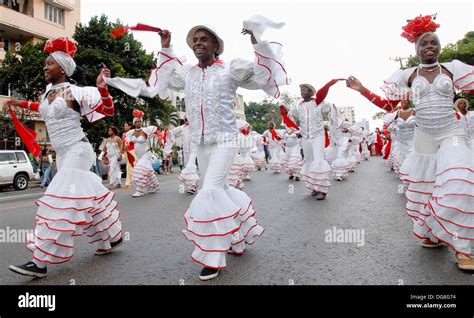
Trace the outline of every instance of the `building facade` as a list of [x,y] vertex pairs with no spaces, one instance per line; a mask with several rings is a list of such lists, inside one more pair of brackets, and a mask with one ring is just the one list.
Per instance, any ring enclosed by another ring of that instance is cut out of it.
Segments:
[[353,123],[357,122],[355,120],[355,114],[354,107],[352,106],[337,106],[339,110],[343,113],[344,117],[350,122]]

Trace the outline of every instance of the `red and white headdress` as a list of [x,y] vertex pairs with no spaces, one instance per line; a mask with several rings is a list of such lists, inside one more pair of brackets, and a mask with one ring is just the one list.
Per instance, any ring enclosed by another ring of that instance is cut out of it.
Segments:
[[132,115],[133,113],[133,123],[134,123],[138,120],[140,120],[141,121],[144,115],[144,112],[137,109],[134,109]]
[[400,35],[405,38],[410,42],[415,44],[417,55],[418,53],[419,45],[422,39],[427,35],[431,35],[435,37],[439,41],[438,36],[434,32],[441,26],[433,21],[436,19],[436,14],[432,15],[420,16],[410,20],[407,20],[408,24],[401,28],[405,31]]
[[65,37],[58,37],[60,38],[50,39],[46,42],[44,49],[45,52],[49,53],[60,66],[68,77],[72,76],[76,68],[76,64],[74,61],[74,55],[77,50],[75,45],[69,38]]

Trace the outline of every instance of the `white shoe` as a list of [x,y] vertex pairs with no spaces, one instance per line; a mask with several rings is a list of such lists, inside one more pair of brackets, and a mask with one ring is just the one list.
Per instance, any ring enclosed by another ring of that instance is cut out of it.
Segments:
[[144,196],[144,193],[138,191],[136,192],[131,196],[134,197],[140,197]]

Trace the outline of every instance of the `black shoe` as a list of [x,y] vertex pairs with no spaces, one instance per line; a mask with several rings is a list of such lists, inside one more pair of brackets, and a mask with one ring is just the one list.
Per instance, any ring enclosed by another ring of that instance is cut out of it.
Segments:
[[200,280],[205,281],[213,279],[217,277],[219,273],[219,269],[214,269],[206,267],[204,267],[199,276]]
[[320,192],[316,195],[316,199],[319,200],[324,200],[326,196],[326,194],[321,192]]
[[300,181],[300,178],[299,177],[295,177],[295,181]]
[[112,249],[115,248],[116,248],[123,244],[124,243],[123,238],[122,236],[118,241],[114,242],[113,242],[110,244]]
[[41,268],[37,267],[37,265],[31,261],[23,265],[17,265],[19,266],[13,265],[9,265],[9,269],[14,272],[22,275],[35,277],[42,278],[47,276],[47,268]]
[[293,180],[294,176],[290,176],[289,179],[289,180]]
[[315,191],[313,191],[311,194],[311,196],[316,196],[321,192]]

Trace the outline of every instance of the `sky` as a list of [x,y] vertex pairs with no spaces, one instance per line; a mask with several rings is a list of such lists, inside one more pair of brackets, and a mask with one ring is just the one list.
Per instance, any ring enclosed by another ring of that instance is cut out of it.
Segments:
[[[268,29],[261,39],[282,43],[285,67],[292,81],[291,85],[282,87],[280,91],[299,96],[299,83],[310,83],[317,89],[333,78],[346,78],[350,75],[357,77],[367,88],[380,95],[382,82],[401,66],[394,58],[414,55],[414,45],[400,36],[402,26],[406,24],[406,20],[417,16],[437,13],[436,22],[441,25],[437,32],[442,46],[458,41],[469,31],[474,31],[474,1],[462,0],[445,1],[427,0],[370,1],[266,0],[212,1],[167,0],[163,1],[141,0],[81,0],[81,22],[86,23],[94,16],[104,14],[112,21],[121,20],[123,24],[144,23],[170,30],[175,53],[179,56],[185,56],[188,63],[195,64],[197,60],[185,41],[186,35],[190,28],[199,24],[211,25],[225,42],[225,52],[219,57],[228,63],[235,58],[254,59],[253,52],[248,36],[241,35],[242,21],[256,14],[262,15],[276,22],[285,22],[285,26],[280,30]],[[373,121],[372,117],[379,109],[355,91],[348,89],[343,82],[338,82],[331,90],[326,100],[338,106],[354,106],[357,122],[364,118],[369,120],[371,131],[383,123],[379,120]],[[159,36],[155,33],[134,32],[135,38],[140,41],[148,52],[158,52],[160,48]],[[265,92],[239,89],[238,93],[243,95],[246,102],[259,102],[265,98]]]

